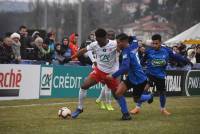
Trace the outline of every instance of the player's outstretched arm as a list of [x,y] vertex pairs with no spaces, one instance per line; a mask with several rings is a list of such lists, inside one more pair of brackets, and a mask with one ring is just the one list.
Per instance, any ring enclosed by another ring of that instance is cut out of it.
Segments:
[[167,50],[168,50],[169,55],[171,58],[177,60],[175,61],[179,61],[186,64],[190,64],[189,58],[188,60],[187,58],[182,56],[183,55],[177,54],[175,54],[172,52],[173,51],[168,48]]
[[118,78],[117,77],[126,73],[127,72],[128,72],[130,65],[130,58],[127,52],[123,54],[122,64],[121,65],[119,69],[119,70],[112,74],[113,79],[114,78]]
[[75,54],[70,58],[73,59],[81,56],[88,51],[86,48],[83,48],[81,49]]

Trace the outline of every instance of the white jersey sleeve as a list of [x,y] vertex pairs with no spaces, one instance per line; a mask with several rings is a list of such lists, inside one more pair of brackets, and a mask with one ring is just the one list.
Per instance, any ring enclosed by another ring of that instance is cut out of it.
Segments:
[[93,51],[89,51],[87,52],[88,56],[92,62],[96,62],[96,59],[94,58]]
[[87,51],[95,51],[95,48],[97,45],[96,41],[91,43],[86,47]]

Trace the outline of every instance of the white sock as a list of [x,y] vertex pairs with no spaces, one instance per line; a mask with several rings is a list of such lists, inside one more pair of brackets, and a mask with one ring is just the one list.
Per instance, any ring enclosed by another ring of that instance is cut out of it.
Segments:
[[84,98],[85,98],[87,94],[87,90],[81,89],[80,87],[79,94],[78,107],[79,109],[83,109],[83,104]]
[[102,89],[100,94],[98,98],[99,101],[103,101],[105,97],[105,85]]
[[111,104],[112,98],[112,94],[110,89],[106,86],[105,87],[105,99],[107,104]]
[[160,108],[161,111],[166,110],[165,108]]
[[140,106],[136,106],[137,109],[140,109],[142,107]]

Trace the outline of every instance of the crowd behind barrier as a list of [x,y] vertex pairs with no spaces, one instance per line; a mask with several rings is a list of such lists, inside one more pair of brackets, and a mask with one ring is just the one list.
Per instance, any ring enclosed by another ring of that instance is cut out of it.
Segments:
[[[92,42],[95,41],[95,35],[92,33],[90,33],[87,40],[80,45],[78,45],[78,34],[72,33],[69,38],[65,36],[61,41],[56,42],[56,36],[54,32],[50,32],[44,35],[44,33],[40,33],[39,31],[35,31],[30,35],[26,26],[20,26],[18,31],[13,33],[7,34],[0,40],[0,64],[35,64],[58,65],[81,65],[83,66],[88,65],[92,65],[89,56],[86,54],[78,58],[71,59],[71,56],[75,55],[78,51],[80,49],[85,47]],[[190,60],[191,64],[189,65],[184,65],[170,58],[170,62],[167,68],[169,70],[181,70],[200,69],[200,45],[194,45],[187,47],[183,44],[177,44],[172,47],[173,53],[180,54],[184,57],[186,57]],[[142,43],[142,41],[138,41],[139,46],[138,53],[140,59],[143,58],[145,51],[148,46]],[[115,31],[108,31],[108,35],[109,39],[115,39]]]

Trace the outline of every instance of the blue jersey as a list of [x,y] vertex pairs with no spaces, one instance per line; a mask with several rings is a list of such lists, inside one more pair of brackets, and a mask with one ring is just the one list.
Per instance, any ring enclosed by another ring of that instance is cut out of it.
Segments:
[[166,67],[168,63],[170,57],[171,58],[172,58],[179,61],[186,63],[188,62],[186,58],[184,58],[180,55],[176,54],[173,54],[172,50],[166,47],[162,47],[158,50],[156,50],[152,48],[149,48],[146,52],[145,59],[147,62],[147,74],[149,74],[159,78],[165,78],[166,74]]
[[118,71],[113,74],[112,76],[115,78],[127,72],[128,72],[128,78],[131,82],[131,83],[135,85],[143,83],[143,82],[148,79],[147,78],[144,72],[143,73],[142,65],[141,67],[140,62],[138,56],[137,50],[134,44],[130,44],[128,48],[123,49],[122,54],[122,63]]

